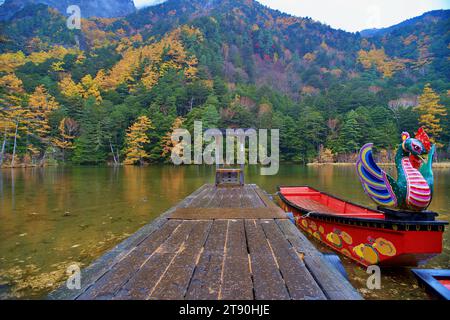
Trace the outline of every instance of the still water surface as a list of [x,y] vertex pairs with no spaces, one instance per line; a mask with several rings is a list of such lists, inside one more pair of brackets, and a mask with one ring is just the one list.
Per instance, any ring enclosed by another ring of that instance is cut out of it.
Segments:
[[[74,262],[86,267],[94,260],[204,184],[213,182],[214,168],[202,166],[179,167],[167,166],[153,166],[142,168],[62,167],[39,169],[0,170],[0,299],[23,298],[43,298],[63,281],[66,268]],[[257,184],[270,193],[275,193],[277,185],[308,185],[358,203],[372,206],[370,200],[364,195],[353,167],[338,166],[306,167],[294,165],[282,165],[277,176],[260,176],[258,168],[253,167],[246,169],[246,182]],[[366,289],[367,274],[365,270],[343,257],[344,264],[353,285],[368,299],[429,299],[407,268],[382,270],[382,289],[373,291]],[[450,221],[450,169],[435,169],[436,192],[431,209],[441,213],[440,219]],[[444,243],[444,253],[430,261],[425,267],[440,268],[450,268],[450,232],[447,228]],[[321,251],[328,250],[315,242]]]

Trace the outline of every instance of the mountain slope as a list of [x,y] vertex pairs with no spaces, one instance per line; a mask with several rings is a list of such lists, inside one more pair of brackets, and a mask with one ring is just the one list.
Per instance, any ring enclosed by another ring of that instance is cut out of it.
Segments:
[[421,23],[424,21],[432,22],[436,19],[449,19],[449,10],[435,10],[433,11],[427,12],[420,16],[414,17],[410,19],[404,21],[398,24],[389,27],[376,29],[378,28],[362,30],[360,33],[362,37],[367,37],[382,36],[392,32],[398,29],[416,25],[417,23]]
[[450,42],[450,10],[439,10],[426,13],[422,16],[413,18],[392,27],[377,31],[374,35],[370,37],[370,42],[379,47],[384,47],[386,54],[404,59],[410,60],[412,69],[417,70],[421,73],[428,73],[432,70],[435,75],[443,80],[449,79],[450,71],[448,59],[450,53],[450,49],[448,46]]
[[62,14],[66,14],[67,8],[71,5],[76,5],[80,7],[82,17],[105,17],[105,18],[125,16],[134,12],[135,8],[133,0],[70,0],[6,0],[0,7],[0,20],[9,20],[18,12],[27,6],[33,4],[44,4],[56,9]]

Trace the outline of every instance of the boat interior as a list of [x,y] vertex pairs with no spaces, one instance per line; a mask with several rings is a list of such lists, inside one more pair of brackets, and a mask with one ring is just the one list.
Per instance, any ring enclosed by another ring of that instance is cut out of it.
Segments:
[[328,214],[336,215],[344,217],[355,218],[385,219],[385,215],[381,212],[353,204],[328,195],[309,187],[280,187],[280,193],[289,201],[296,206],[304,209],[309,212]]

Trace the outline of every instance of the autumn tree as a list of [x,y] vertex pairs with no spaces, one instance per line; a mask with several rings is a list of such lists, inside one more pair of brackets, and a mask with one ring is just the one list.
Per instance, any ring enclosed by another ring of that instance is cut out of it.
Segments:
[[177,117],[174,121],[169,132],[167,132],[165,136],[162,138],[161,143],[163,151],[162,152],[161,156],[166,159],[172,154],[172,151],[176,150],[177,154],[182,155],[183,149],[183,145],[182,141],[177,141],[172,139],[172,134],[173,134],[175,130],[180,129],[184,121],[184,119],[180,117]]
[[0,165],[2,165],[4,157],[6,144],[9,138],[14,138],[14,148],[13,152],[12,165],[14,165],[14,161],[18,136],[19,135],[19,131],[26,130],[26,123],[25,110],[21,104],[22,99],[25,92],[23,88],[22,81],[13,74],[9,74],[0,78],[0,128],[3,135],[3,139],[0,156]]
[[65,96],[69,98],[81,98],[83,94],[83,89],[81,85],[75,83],[70,75],[69,75],[65,77],[59,82],[59,88],[61,93]]
[[438,147],[442,147],[443,145],[437,142],[440,135],[443,130],[440,124],[441,118],[447,115],[446,111],[444,106],[440,105],[440,99],[439,95],[435,93],[428,83],[424,88],[422,95],[419,98],[419,104],[414,108],[420,115],[419,122],[425,129],[428,134],[430,134],[431,140],[434,144],[435,142]]
[[49,122],[49,118],[52,112],[58,109],[59,105],[54,98],[47,91],[43,85],[36,87],[34,93],[30,96],[28,104],[28,110],[27,117],[29,120],[29,127],[31,135],[39,140],[43,144],[44,148],[43,155],[41,161],[44,161],[46,153],[45,150],[51,141],[49,136],[51,129]]
[[101,94],[99,89],[99,85],[96,80],[91,77],[91,75],[87,75],[81,79],[82,94],[83,98],[87,99],[91,97],[94,97],[97,103],[101,102],[102,100]]
[[149,158],[149,154],[145,150],[145,145],[149,143],[150,139],[148,138],[147,131],[154,128],[150,119],[146,116],[140,116],[137,120],[133,125],[128,128],[126,135],[126,151],[125,149],[126,158],[123,164],[130,165],[138,164],[142,165],[145,158]]
[[58,148],[62,151],[63,161],[65,160],[65,155],[66,151],[74,149],[73,142],[79,129],[79,124],[74,120],[70,118],[63,118],[60,122],[58,127],[59,135],[58,137],[53,138],[52,142],[54,146]]
[[370,69],[374,64],[378,71],[383,74],[384,78],[390,78],[398,71],[405,69],[405,64],[406,60],[394,59],[389,58],[386,54],[384,48],[379,49],[373,48],[369,51],[361,50],[358,53],[358,57],[357,61],[362,64],[365,69]]

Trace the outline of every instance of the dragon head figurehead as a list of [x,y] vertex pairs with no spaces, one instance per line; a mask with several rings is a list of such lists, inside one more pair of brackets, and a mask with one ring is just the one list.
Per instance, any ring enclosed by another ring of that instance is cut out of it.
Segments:
[[436,148],[431,142],[424,129],[420,128],[413,139],[406,131],[402,135],[402,142],[399,146],[395,161],[397,172],[397,180],[394,179],[377,165],[373,158],[372,151],[373,144],[367,144],[361,149],[357,164],[357,172],[364,189],[371,199],[375,201],[380,207],[388,207],[411,211],[423,211],[427,209],[431,202],[434,188],[434,178],[432,170],[432,163]]
[[420,128],[416,135],[414,139],[410,137],[409,133],[405,132],[402,135],[402,148],[404,153],[409,156],[411,163],[414,168],[419,169],[425,161],[424,156],[429,154],[431,147],[431,143],[429,137],[423,128]]

